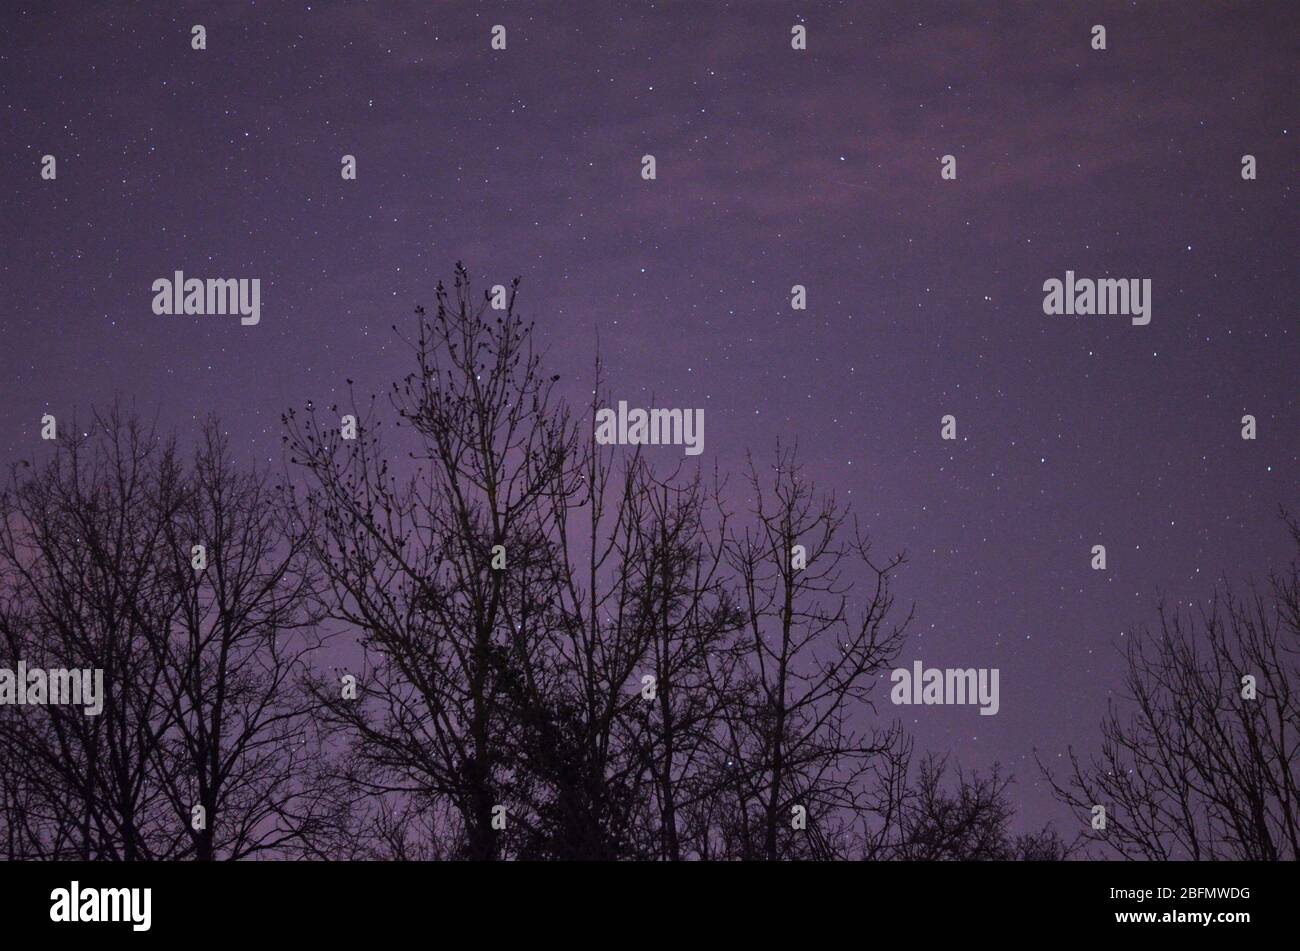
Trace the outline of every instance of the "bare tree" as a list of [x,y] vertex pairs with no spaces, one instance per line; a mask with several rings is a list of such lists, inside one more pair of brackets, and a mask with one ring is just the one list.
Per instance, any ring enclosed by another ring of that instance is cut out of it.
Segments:
[[[105,859],[232,858],[289,848],[309,833],[316,819],[297,767],[314,754],[307,707],[295,694],[305,655],[313,648],[304,577],[293,574],[300,560],[279,529],[277,500],[262,489],[263,476],[236,472],[212,422],[190,469],[169,441],[117,409],[57,443],[52,460],[40,467],[19,466],[0,502],[0,648],[7,661],[25,660],[31,666],[103,670],[105,695],[99,716],[61,705],[6,709],[0,720],[0,746],[11,806],[5,810],[12,857]],[[204,544],[209,565],[200,571],[191,566],[193,545]]]
[[[826,857],[842,854],[848,843],[843,824],[870,810],[871,774],[895,769],[904,745],[898,726],[862,732],[857,724],[873,704],[871,693],[879,674],[897,656],[910,616],[891,621],[890,577],[904,562],[901,554],[877,563],[867,541],[832,497],[819,495],[804,475],[794,452],[778,450],[770,477],[761,476],[751,460],[750,486],[754,524],[728,540],[728,558],[737,580],[746,627],[743,663],[748,688],[743,701],[728,710],[725,770],[735,807],[732,827],[726,833],[741,857],[773,859],[803,855]],[[807,835],[794,835],[794,812],[802,809]],[[853,573],[865,574],[865,589]]]
[[[770,478],[750,463],[748,521],[743,525],[728,511],[724,481],[679,467],[655,468],[639,450],[603,446],[569,416],[515,307],[517,281],[502,313],[476,298],[460,265],[452,289],[439,286],[433,315],[417,307],[412,370],[390,393],[397,432],[386,433],[378,402],[285,414],[290,457],[309,477],[297,530],[330,584],[321,607],[356,632],[359,650],[353,672],[318,673],[312,688],[324,722],[347,749],[331,767],[346,855],[404,858],[687,859],[915,856],[931,838],[937,855],[1057,857],[1059,842],[1049,830],[1013,842],[1003,777],[960,777],[954,806],[924,769],[920,787],[907,786],[911,745],[898,724],[873,723],[873,688],[898,654],[910,616],[895,615],[890,583],[904,557],[877,560],[849,512],[808,483],[793,452],[778,450]],[[597,360],[591,415],[608,396]]]
[[[170,559],[160,567],[176,601],[169,627],[146,632],[149,649],[160,672],[171,726],[160,748],[157,769],[170,802],[189,837],[188,848],[198,860],[292,853],[329,822],[329,805],[318,785],[303,782],[320,758],[321,748],[309,695],[300,688],[310,657],[321,645],[314,602],[318,580],[303,537],[292,533],[281,499],[263,472],[237,470],[217,423],[207,423],[183,484],[178,512],[166,524],[165,549]],[[202,544],[207,567],[195,570],[191,552]],[[194,821],[196,807],[201,807],[203,822]]]
[[682,486],[657,483],[648,477],[635,498],[646,507],[645,534],[649,543],[640,550],[640,614],[652,634],[647,658],[654,689],[643,715],[642,756],[652,777],[657,834],[652,854],[669,861],[708,853],[710,822],[696,823],[692,831],[689,818],[714,797],[719,778],[714,768],[720,756],[726,709],[737,701],[735,637],[744,620],[728,584],[725,541],[729,525],[717,480],[707,493],[699,476]]
[[1051,861],[1067,859],[1072,850],[1051,826],[1016,836],[1009,830],[1015,811],[1008,794],[1012,779],[995,764],[986,774],[964,772],[959,765],[954,768],[955,783],[948,783],[949,757],[929,755],[922,758],[915,783],[899,797],[896,821],[889,826],[887,841],[871,841],[870,858],[915,861],[1005,861],[1014,860]]
[[150,632],[167,629],[174,602],[158,569],[165,557],[167,522],[176,512],[181,474],[173,444],[161,442],[154,432],[114,414],[93,440],[69,426],[51,461],[36,470],[28,462],[15,467],[4,496],[0,543],[4,605],[0,615],[6,667],[22,660],[35,667],[102,669],[106,696],[99,716],[86,716],[80,708],[56,705],[6,709],[3,721],[4,768],[24,790],[23,810],[9,814],[9,822],[25,831],[18,858],[155,859],[177,854],[184,836],[152,767],[171,723],[162,676],[148,647]]
[[531,769],[551,792],[539,809],[541,854],[574,858],[684,858],[692,849],[684,840],[679,810],[707,797],[712,787],[706,771],[725,703],[729,640],[740,620],[724,581],[724,537],[726,522],[717,487],[707,491],[700,475],[685,480],[677,468],[659,478],[638,451],[628,454],[620,469],[616,452],[598,449],[592,438],[582,459],[582,483],[589,491],[575,498],[556,493],[550,528],[556,538],[558,583],[546,654],[558,676],[548,696],[535,693],[532,709],[546,712],[547,727],[532,745]]
[[[291,456],[310,476],[304,509],[314,519],[313,552],[332,584],[330,611],[360,633],[362,688],[352,700],[334,678],[320,677],[315,691],[328,720],[362,763],[359,794],[405,800],[377,812],[355,798],[346,808],[369,815],[378,841],[407,854],[406,833],[428,825],[392,823],[391,815],[428,815],[449,803],[460,821],[440,827],[465,837],[453,853],[479,859],[507,856],[559,859],[781,857],[848,853],[851,828],[869,807],[890,814],[866,779],[897,772],[907,750],[898,726],[858,733],[877,675],[897,652],[906,622],[890,624],[889,579],[902,557],[878,565],[833,500],[816,500],[790,454],[781,453],[771,489],[752,473],[755,524],[741,535],[731,531],[720,480],[656,470],[640,453],[596,445],[594,429],[581,436],[530,344],[530,328],[515,311],[514,289],[502,314],[475,300],[460,265],[451,292],[439,284],[435,314],[418,309],[413,369],[390,398],[402,428],[412,433],[414,474],[400,481],[373,399],[364,411],[352,405],[359,438],[343,439],[338,412],[285,415]],[[794,804],[810,815],[809,835],[786,836]],[[795,544],[806,545],[808,567],[792,565]],[[591,409],[603,394],[599,361]]]
[[[1225,581],[1210,601],[1192,612],[1160,605],[1158,630],[1140,629],[1126,650],[1128,703],[1113,704],[1103,723],[1101,754],[1085,762],[1071,750],[1069,773],[1058,781],[1044,768],[1059,798],[1073,810],[1091,841],[1126,858],[1279,860],[1300,858],[1300,675],[1295,654],[1300,644],[1300,569],[1295,562],[1272,573],[1264,585],[1252,584],[1240,594]],[[1300,528],[1292,518],[1285,519],[1300,551]],[[1105,810],[1103,829],[1093,825],[1097,806]]]
[[414,443],[415,474],[399,483],[390,465],[373,399],[366,413],[352,407],[361,427],[356,440],[343,440],[337,415],[323,421],[312,407],[303,421],[292,411],[285,417],[292,460],[306,469],[311,485],[305,500],[314,554],[332,585],[330,612],[359,631],[366,661],[358,698],[345,698],[337,683],[319,679],[314,690],[330,723],[351,738],[352,754],[370,765],[365,791],[454,803],[465,839],[460,854],[479,860],[499,857],[502,839],[493,821],[520,816],[508,762],[507,670],[542,677],[545,667],[532,648],[549,589],[548,543],[538,530],[541,504],[558,485],[568,485],[572,454],[572,430],[562,409],[554,411],[549,397],[555,380],[542,377],[527,325],[514,313],[514,291],[502,316],[473,301],[467,274],[458,266],[452,291],[438,284],[436,313],[417,309],[417,336],[410,344],[417,368],[393,388],[390,401]]

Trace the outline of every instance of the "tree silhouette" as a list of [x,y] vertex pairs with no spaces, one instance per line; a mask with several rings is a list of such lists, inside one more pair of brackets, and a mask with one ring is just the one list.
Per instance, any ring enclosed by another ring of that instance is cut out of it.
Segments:
[[[598,358],[588,414],[579,420],[559,396],[511,290],[501,309],[476,296],[461,265],[450,289],[438,284],[433,313],[417,307],[409,349],[413,366],[385,395],[285,412],[286,479],[238,466],[218,423],[209,420],[189,456],[126,413],[97,416],[91,433],[65,438],[45,465],[17,467],[0,501],[0,661],[104,670],[109,691],[101,717],[66,707],[0,708],[0,840],[9,858],[210,859],[273,855],[323,858],[611,860],[960,859],[1064,858],[1070,851],[1049,828],[1015,839],[1010,832],[1009,778],[998,770],[947,777],[947,762],[925,757],[913,782],[911,740],[873,706],[882,677],[900,653],[911,616],[895,609],[892,585],[905,557],[878,558],[850,511],[810,482],[795,450],[778,446],[769,466],[749,460],[739,513],[720,472],[654,462],[640,447],[599,445],[593,424],[598,409],[613,402]],[[341,638],[322,651],[327,627],[350,637]]]
[[[268,852],[291,853],[325,820],[325,802],[302,779],[316,757],[313,718],[296,682],[317,642],[308,605],[313,569],[283,530],[279,501],[261,474],[236,471],[215,423],[208,423],[188,464],[175,445],[119,409],[95,417],[89,432],[62,438],[46,465],[15,467],[11,484],[0,499],[0,649],[9,665],[22,658],[29,666],[102,669],[106,694],[102,714],[87,717],[80,707],[53,705],[0,708],[0,742],[6,785],[5,833],[9,857],[106,859],[239,858]],[[193,546],[203,545],[209,565],[200,571],[191,565]]]
[[[744,621],[742,669],[746,689],[727,714],[728,790],[734,798],[733,846],[744,858],[833,857],[845,854],[848,844],[842,822],[883,807],[870,801],[871,789],[891,791],[892,785],[866,784],[867,778],[897,771],[906,753],[904,738],[896,724],[862,736],[852,717],[870,709],[878,675],[897,657],[910,616],[891,621],[890,578],[905,561],[899,554],[877,564],[867,541],[832,497],[820,496],[805,476],[794,451],[778,451],[770,479],[764,479],[751,459],[749,477],[753,524],[728,538],[727,556],[736,578]],[[807,830],[795,829],[794,810],[803,809]],[[853,572],[866,572],[866,585],[858,584]]]
[[[905,623],[889,623],[889,577],[902,558],[875,565],[864,538],[847,534],[844,511],[803,482],[793,453],[780,453],[771,507],[755,474],[755,526],[734,533],[719,480],[655,470],[637,448],[600,447],[557,398],[515,305],[516,282],[502,311],[476,299],[460,265],[451,290],[439,285],[433,314],[417,308],[412,370],[389,394],[400,432],[385,435],[376,398],[350,412],[361,422],[358,439],[343,439],[337,408],[286,413],[288,452],[310,479],[302,507],[313,524],[311,547],[332,588],[328,610],[358,632],[364,651],[362,687],[350,700],[331,677],[318,678],[314,691],[330,724],[348,743],[365,793],[404,801],[361,810],[380,844],[421,825],[393,817],[429,816],[451,804],[438,827],[457,840],[450,853],[473,858],[769,858],[837,854],[868,797],[861,784],[873,770],[896,770],[904,743],[896,726],[861,736],[849,721],[862,713],[878,674],[896,653]],[[812,816],[809,835],[791,836],[790,808],[798,803]],[[871,586],[850,605],[849,556]],[[809,568],[791,569],[790,546],[807,544]],[[605,397],[598,362],[591,411]],[[396,455],[401,433],[407,433],[406,461]]]
[[[1099,755],[1085,762],[1071,750],[1069,774],[1052,783],[1058,797],[1076,813],[1091,841],[1126,858],[1280,860],[1300,857],[1300,672],[1295,664],[1300,641],[1300,564],[1294,559],[1288,567],[1272,572],[1264,585],[1252,584],[1240,594],[1225,581],[1211,600],[1192,612],[1159,605],[1159,628],[1140,630],[1126,651],[1128,703],[1112,706],[1102,725],[1103,740]],[[1105,807],[1105,829],[1092,828],[1094,807]],[[1300,552],[1300,525],[1283,516]]]
[[353,755],[369,765],[363,787],[372,793],[451,802],[464,838],[459,854],[481,861],[499,856],[502,838],[492,826],[499,807],[518,820],[523,811],[510,797],[527,792],[527,779],[512,780],[504,760],[512,727],[506,712],[519,693],[506,671],[540,679],[548,673],[535,648],[554,585],[549,542],[541,532],[551,495],[577,492],[572,429],[563,412],[551,413],[552,380],[542,378],[527,326],[510,309],[499,319],[472,303],[467,275],[459,268],[451,293],[439,283],[435,314],[418,311],[417,337],[410,344],[417,367],[389,395],[402,427],[412,435],[415,473],[399,482],[387,455],[373,399],[367,413],[353,407],[361,426],[357,440],[343,440],[337,415],[325,422],[313,407],[301,418],[293,411],[285,415],[291,458],[309,475],[304,532],[332,589],[329,611],[358,630],[367,659],[362,691],[356,700],[345,698],[336,683],[318,679],[314,692],[329,722],[349,737]]
[[870,858],[914,861],[1060,861],[1070,856],[1074,850],[1050,825],[1013,837],[1009,827],[1015,811],[1006,793],[1012,781],[996,764],[986,774],[966,773],[957,766],[955,787],[945,783],[949,770],[948,758],[930,754],[922,758],[916,781],[898,800],[898,818],[888,829],[885,839],[871,841]]

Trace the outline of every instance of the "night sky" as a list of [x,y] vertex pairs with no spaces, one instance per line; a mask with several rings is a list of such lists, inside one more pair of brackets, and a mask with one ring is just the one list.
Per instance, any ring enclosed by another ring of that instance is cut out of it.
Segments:
[[[880,551],[908,550],[899,602],[916,601],[917,620],[900,664],[1000,668],[1001,712],[982,718],[975,707],[892,707],[922,750],[953,751],[967,768],[999,761],[1016,774],[1022,822],[1072,822],[1039,779],[1032,756],[1096,748],[1099,719],[1122,685],[1119,649],[1163,594],[1174,604],[1205,597],[1218,577],[1262,573],[1290,553],[1277,506],[1300,506],[1300,348],[1295,197],[1300,4],[1191,3],[383,2],[7,3],[0,14],[3,252],[0,256],[0,445],[4,462],[40,454],[40,415],[67,420],[121,396],[183,434],[215,412],[246,459],[282,466],[280,415],[287,407],[342,399],[346,377],[377,393],[410,369],[394,333],[462,259],[481,288],[521,276],[520,300],[572,402],[587,400],[598,337],[613,396],[635,405],[705,408],[704,464],[739,473],[747,446],[761,457],[796,438],[812,475],[862,516]],[[261,324],[247,328],[231,317],[154,315],[151,283],[180,269],[190,276],[261,279]],[[1152,321],[1144,328],[1121,316],[1045,316],[1042,283],[1066,274],[1152,280]],[[1108,570],[1089,569],[1092,545],[1107,546]],[[944,414],[957,417],[958,441],[939,439]],[[807,25],[808,50],[791,50],[793,24]],[[807,286],[807,310],[790,309],[792,285]],[[940,179],[942,155],[957,157],[957,180]],[[192,25],[207,27],[207,50],[191,50]],[[357,156],[357,180],[341,179],[342,155]],[[490,49],[492,25],[507,27],[507,49]],[[1257,417],[1258,439],[1241,439],[1242,415]],[[1242,155],[1256,156],[1258,180],[1242,180]],[[1090,48],[1092,25],[1106,26],[1107,50]],[[657,180],[641,179],[642,155],[656,156]],[[57,157],[57,179],[40,178],[43,155]]]

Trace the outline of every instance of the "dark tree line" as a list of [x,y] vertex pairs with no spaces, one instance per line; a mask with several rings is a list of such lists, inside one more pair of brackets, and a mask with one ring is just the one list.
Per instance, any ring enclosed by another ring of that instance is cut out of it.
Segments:
[[[121,410],[97,417],[81,436],[70,426],[42,463],[16,465],[0,498],[0,666],[102,668],[108,690],[101,716],[62,706],[0,706],[0,849],[7,858],[226,859],[265,856],[422,859],[1062,859],[1073,851],[1051,828],[1016,836],[1007,774],[967,771],[943,757],[915,755],[911,741],[878,702],[904,645],[910,612],[893,601],[902,555],[878,555],[848,509],[811,483],[794,450],[782,448],[737,476],[668,466],[635,448],[597,445],[590,419],[611,400],[597,363],[591,404],[578,414],[563,403],[511,295],[504,310],[474,297],[462,268],[406,337],[412,370],[386,393],[335,406],[286,412],[284,475],[240,467],[215,421],[188,452]],[[1295,658],[1300,583],[1294,565],[1242,598],[1228,591],[1194,619],[1163,612],[1160,630],[1137,639],[1130,656],[1132,709],[1117,707],[1106,724],[1102,754],[1056,784],[1091,839],[1127,857],[1296,857]],[[1106,805],[1108,827],[1091,829],[1094,805]],[[1244,675],[1254,677],[1255,698],[1242,697]]]

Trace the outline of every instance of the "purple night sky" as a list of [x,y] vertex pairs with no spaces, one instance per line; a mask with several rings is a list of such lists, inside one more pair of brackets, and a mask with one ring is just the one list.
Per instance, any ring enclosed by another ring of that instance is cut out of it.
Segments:
[[[281,466],[281,411],[342,398],[347,378],[380,393],[410,362],[393,333],[463,259],[480,288],[522,277],[520,301],[575,403],[587,399],[598,337],[613,395],[634,405],[706,408],[704,464],[738,473],[747,447],[764,460],[777,443],[796,440],[817,482],[854,506],[881,551],[908,550],[898,596],[918,613],[901,665],[1000,667],[1001,709],[890,706],[882,683],[882,716],[900,715],[922,750],[953,751],[966,768],[1000,762],[1016,774],[1022,823],[1069,819],[1040,779],[1032,756],[1096,747],[1100,717],[1123,683],[1118,646],[1153,615],[1158,594],[1181,604],[1207,595],[1217,577],[1262,573],[1289,554],[1278,505],[1300,506],[1300,362],[1295,195],[1300,4],[1279,3],[579,2],[182,2],[142,5],[10,2],[0,16],[3,218],[0,443],[5,463],[38,453],[41,414],[67,419],[121,395],[185,435],[215,412],[248,459]],[[181,269],[189,276],[261,278],[261,320],[153,315],[151,282]],[[1082,277],[1150,278],[1153,318],[1044,316],[1042,282],[1070,270]],[[1107,546],[1108,571],[1089,569],[1092,545]],[[808,51],[790,49],[794,23],[807,24]],[[943,415],[957,416],[959,440],[940,440]],[[341,155],[357,156],[358,180],[341,180]],[[957,156],[957,181],[940,180],[942,155]],[[808,310],[790,309],[793,284],[807,286]],[[1107,50],[1089,48],[1092,24],[1107,27]],[[1242,415],[1257,417],[1258,440],[1240,439]],[[655,155],[658,180],[642,181],[640,158]],[[1241,179],[1242,155],[1257,157],[1258,180]],[[488,47],[496,23],[508,28],[506,51]],[[207,27],[207,50],[190,49],[194,23]],[[57,180],[40,178],[44,154],[57,156]]]

